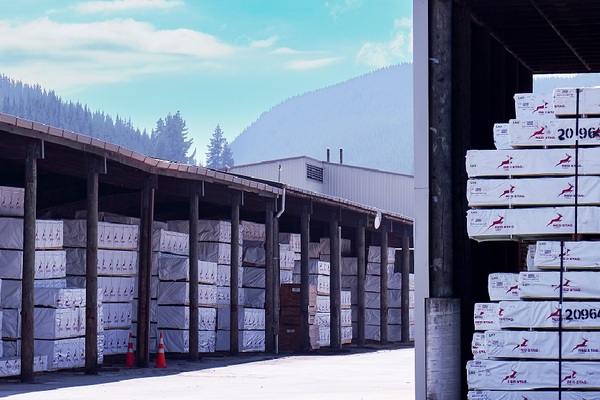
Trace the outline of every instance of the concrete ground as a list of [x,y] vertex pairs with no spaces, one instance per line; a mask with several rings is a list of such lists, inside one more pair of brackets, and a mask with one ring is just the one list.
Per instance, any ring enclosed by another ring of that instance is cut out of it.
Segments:
[[350,348],[337,353],[324,351],[319,354],[274,357],[266,355],[242,355],[235,357],[205,357],[197,362],[167,359],[167,369],[146,368],[122,368],[103,365],[98,376],[89,376],[77,371],[55,371],[36,376],[34,384],[23,384],[14,379],[0,379],[0,398],[16,399],[71,400],[108,400],[201,399],[391,399],[414,399],[414,348],[354,349]]

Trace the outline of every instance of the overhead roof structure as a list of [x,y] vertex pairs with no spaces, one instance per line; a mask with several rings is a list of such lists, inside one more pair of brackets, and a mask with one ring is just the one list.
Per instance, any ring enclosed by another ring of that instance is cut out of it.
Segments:
[[600,53],[597,48],[600,41],[600,2],[593,0],[562,1],[550,0],[503,0],[499,1],[479,0],[464,0],[463,5],[471,9],[472,17],[474,21],[489,29],[490,34],[534,74],[549,73],[575,73],[600,72]]

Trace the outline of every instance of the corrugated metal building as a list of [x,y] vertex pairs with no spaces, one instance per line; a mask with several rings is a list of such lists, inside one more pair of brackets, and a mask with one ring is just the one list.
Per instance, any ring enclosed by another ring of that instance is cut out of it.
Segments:
[[356,202],[411,217],[413,216],[414,202],[414,193],[413,176],[348,165],[317,160],[306,156],[295,157],[231,167],[229,171],[233,173],[282,183],[319,193],[347,199]]

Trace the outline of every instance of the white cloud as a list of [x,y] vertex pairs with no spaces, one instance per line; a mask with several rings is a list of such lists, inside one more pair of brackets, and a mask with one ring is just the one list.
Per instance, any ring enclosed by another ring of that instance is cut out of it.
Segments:
[[321,68],[325,67],[334,63],[341,59],[336,57],[332,57],[330,58],[324,58],[308,60],[297,60],[289,62],[287,65],[289,69],[298,70],[305,70]]
[[341,1],[326,1],[323,5],[323,7],[329,10],[329,14],[335,18],[344,13],[350,10],[359,8],[362,4],[362,0],[345,0]]
[[395,63],[411,61],[413,52],[413,34],[412,19],[406,18],[394,20],[394,28],[391,40],[387,42],[368,42],[363,44],[356,56],[356,62],[362,64],[377,68],[381,68]]
[[143,9],[164,9],[171,8],[183,5],[182,0],[113,0],[111,1],[89,1],[77,4],[74,8],[79,12],[88,14],[91,13],[108,12]]
[[263,40],[257,40],[253,41],[250,43],[250,47],[255,48],[264,48],[273,46],[276,42],[277,42],[278,38],[277,36],[273,36]]
[[200,32],[187,29],[159,30],[150,24],[128,19],[117,19],[100,22],[65,24],[52,21],[47,18],[43,18],[24,24],[18,24],[8,21],[0,21],[0,53],[8,57],[2,61],[3,73],[18,77],[26,81],[36,82],[54,89],[72,89],[78,85],[88,85],[106,82],[125,81],[137,74],[216,67],[225,59],[234,55],[237,49],[221,42],[213,36]]

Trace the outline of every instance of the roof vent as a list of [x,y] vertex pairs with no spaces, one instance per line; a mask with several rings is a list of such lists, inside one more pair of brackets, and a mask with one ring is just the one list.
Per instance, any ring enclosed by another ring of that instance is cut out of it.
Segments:
[[322,183],[323,181],[323,168],[316,166],[308,164],[306,164],[306,175],[308,179],[314,180]]

